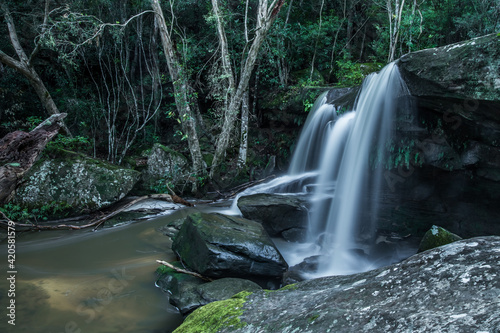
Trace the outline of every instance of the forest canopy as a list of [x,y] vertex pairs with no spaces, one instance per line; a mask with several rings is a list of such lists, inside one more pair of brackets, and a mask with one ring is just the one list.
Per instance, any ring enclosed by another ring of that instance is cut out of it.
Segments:
[[[308,86],[350,86],[359,84],[365,75],[409,52],[440,46],[491,33],[500,31],[500,3],[496,0],[307,0],[162,0],[71,0],[43,0],[11,1],[2,0],[0,8],[0,137],[15,130],[30,130],[53,113],[67,113],[65,136],[61,135],[55,140],[60,145],[120,164],[126,159],[157,142],[180,145],[191,159],[195,175],[213,172],[229,157],[242,167],[247,161],[248,127],[256,126],[258,103],[264,93]],[[206,152],[213,154],[209,160],[201,156]]]

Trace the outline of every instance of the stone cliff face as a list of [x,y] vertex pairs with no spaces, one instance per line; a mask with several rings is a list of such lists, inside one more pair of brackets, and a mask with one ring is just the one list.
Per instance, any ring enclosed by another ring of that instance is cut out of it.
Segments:
[[395,229],[400,232],[420,235],[434,223],[443,226],[464,237],[493,234],[500,235],[500,209],[497,204],[500,199],[500,36],[494,34],[443,47],[418,51],[404,56],[396,62],[408,87],[415,110],[400,110],[396,123],[396,156],[402,163],[391,165],[385,173],[385,189],[381,206],[380,225],[382,229]]

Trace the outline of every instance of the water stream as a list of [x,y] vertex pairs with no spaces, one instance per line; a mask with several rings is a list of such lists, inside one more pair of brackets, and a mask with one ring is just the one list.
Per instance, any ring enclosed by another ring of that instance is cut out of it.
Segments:
[[[0,321],[0,332],[61,333],[105,333],[109,332],[164,333],[173,331],[182,321],[180,314],[168,301],[168,296],[154,285],[157,260],[174,261],[175,257],[171,251],[169,238],[158,232],[157,228],[165,225],[169,221],[186,215],[189,210],[184,209],[167,216],[156,217],[150,220],[91,232],[87,230],[75,231],[50,231],[22,234],[18,235],[16,246],[16,326],[7,325],[7,320]],[[1,278],[0,285],[2,292],[0,302],[3,309],[7,307],[8,298],[4,290],[8,290],[6,278]],[[7,253],[6,245],[4,241],[0,246],[0,253]],[[7,272],[6,257],[2,262],[2,271]]]

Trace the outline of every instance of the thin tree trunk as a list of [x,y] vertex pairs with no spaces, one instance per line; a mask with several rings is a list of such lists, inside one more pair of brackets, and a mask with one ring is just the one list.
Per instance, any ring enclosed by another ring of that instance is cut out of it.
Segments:
[[269,5],[267,0],[260,0],[258,4],[256,33],[246,59],[238,86],[232,97],[228,107],[225,111],[224,118],[224,123],[216,144],[216,149],[213,160],[210,175],[212,179],[217,169],[218,170],[225,155],[225,152],[229,145],[229,139],[233,131],[239,110],[240,109],[244,93],[248,90],[249,81],[261,46],[269,29],[284,3],[284,0],[274,0]]
[[321,33],[322,23],[322,13],[324,5],[324,0],[322,0],[319,15],[319,20],[318,33],[316,37],[315,45],[314,49],[313,56],[311,63],[311,68],[309,80],[312,82],[313,80],[314,71],[315,67],[315,62],[317,51],[318,44]]
[[[29,58],[20,43],[14,21],[6,4],[4,3],[0,6],[4,12],[4,17],[8,28],[10,41],[19,59],[19,61],[9,56],[0,50],[0,61],[19,72],[27,78],[38,96],[42,104],[50,115],[54,115],[60,113],[49,92],[41,79],[33,67],[32,64],[33,57],[38,53],[39,48],[38,44]],[[62,127],[68,136],[72,135],[64,123],[62,123]],[[47,21],[48,13],[48,1],[46,7],[44,21],[45,23]]]
[[160,35],[170,75],[173,82],[174,94],[177,108],[181,121],[182,126],[184,131],[187,136],[188,143],[193,164],[193,171],[198,174],[205,174],[205,168],[201,153],[194,117],[192,112],[188,95],[191,89],[187,78],[182,68],[179,57],[176,53],[161,7],[158,0],[152,0],[152,7],[157,19],[160,31]]
[[242,102],[241,117],[241,124],[240,145],[238,161],[238,166],[240,169],[244,167],[247,161],[248,141],[249,117],[249,90],[247,90],[244,95]]

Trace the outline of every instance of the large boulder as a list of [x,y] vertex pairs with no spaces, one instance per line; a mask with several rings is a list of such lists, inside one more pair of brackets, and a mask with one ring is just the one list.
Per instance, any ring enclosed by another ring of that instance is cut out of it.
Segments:
[[209,322],[212,326],[203,332],[284,332],[415,332],[497,332],[500,327],[500,263],[498,259],[500,252],[500,237],[491,236],[459,241],[418,254],[398,264],[359,274],[327,277],[301,282],[273,292],[261,291],[244,295],[243,301],[238,303],[233,300],[212,303],[193,312],[175,332],[188,332],[196,325]]
[[166,184],[170,183],[174,185],[185,185],[189,183],[188,177],[190,176],[185,173],[189,165],[188,159],[183,155],[170,148],[157,143],[155,143],[152,148],[144,152],[142,161],[145,165],[141,176],[141,180],[136,190],[140,193],[150,193],[153,188],[159,191],[167,191]]
[[289,241],[298,241],[305,240],[308,223],[308,210],[309,204],[307,198],[297,196],[261,193],[257,194],[239,197],[237,205],[244,217],[261,223],[271,237],[281,237]]
[[75,213],[84,213],[97,210],[111,205],[127,195],[139,178],[140,173],[136,171],[119,167],[100,160],[89,158],[83,155],[67,151],[60,150],[55,158],[43,159],[36,163],[26,176],[22,186],[18,188],[14,200],[17,204],[33,208],[38,208],[49,205],[69,208]]
[[[449,98],[487,101],[500,101],[500,35],[492,34],[453,44],[447,45],[443,47],[427,49],[407,54],[400,58],[397,63],[412,95],[422,97],[441,97]],[[484,113],[492,111],[491,115],[500,121],[500,114],[491,110],[486,109],[478,112]],[[471,110],[450,110],[462,112]]]
[[180,230],[176,236],[172,245],[172,250],[179,255],[182,260],[188,267],[204,276],[217,278],[224,277],[239,277],[262,282],[268,280],[280,280],[287,268],[287,264],[262,226],[257,222],[238,217],[219,214],[193,213],[187,217]]

